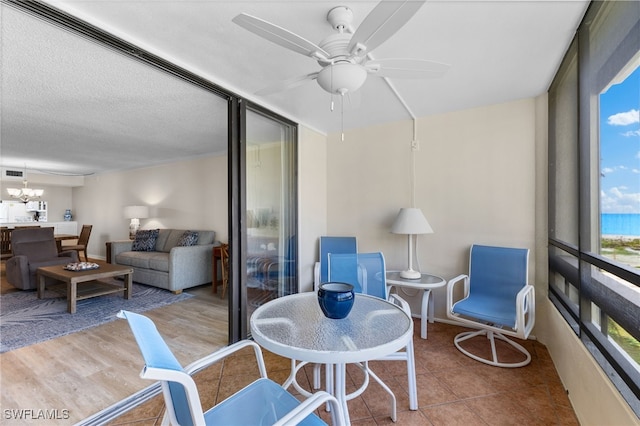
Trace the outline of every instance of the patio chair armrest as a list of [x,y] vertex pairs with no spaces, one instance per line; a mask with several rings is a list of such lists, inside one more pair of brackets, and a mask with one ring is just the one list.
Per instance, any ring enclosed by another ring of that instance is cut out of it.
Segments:
[[317,291],[319,288],[320,282],[320,262],[315,262],[314,267],[314,291]]
[[450,316],[451,309],[454,303],[453,296],[454,290],[458,283],[463,282],[463,295],[462,299],[467,297],[469,293],[469,276],[465,274],[461,274],[449,280],[447,284],[447,306],[446,304],[447,311],[447,315]]
[[254,342],[249,340],[242,340],[222,348],[190,364],[183,369],[187,374],[192,375],[201,370],[215,363],[240,350],[250,346],[253,347],[261,377],[267,378],[267,374],[263,356],[260,346]]
[[395,293],[391,293],[388,297],[388,301],[395,304],[396,305],[401,307],[405,312],[411,319],[412,315],[411,310],[409,304],[401,297]]
[[532,330],[533,326],[535,323],[535,289],[533,285],[525,285],[518,293],[516,297],[516,330],[525,340]]
[[345,425],[344,418],[341,407],[336,398],[330,394],[324,391],[318,391],[305,400],[298,406],[274,424],[274,426],[291,426],[299,424],[302,420],[326,403],[329,403],[332,420],[333,425],[341,426]]

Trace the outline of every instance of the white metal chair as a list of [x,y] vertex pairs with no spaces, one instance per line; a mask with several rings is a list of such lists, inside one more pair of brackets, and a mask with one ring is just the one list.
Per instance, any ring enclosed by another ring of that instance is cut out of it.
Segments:
[[[447,287],[447,316],[460,323],[480,330],[460,333],[454,339],[455,346],[464,354],[476,360],[490,365],[502,367],[518,367],[526,365],[530,362],[531,356],[523,346],[505,336],[509,336],[526,340],[533,328],[535,321],[535,298],[534,287],[528,284],[528,249],[472,245],[470,252],[469,274],[457,276],[449,281]],[[460,344],[465,341],[485,334],[491,345],[491,358],[486,358],[473,353]],[[495,341],[496,338],[505,342],[527,357],[522,362],[501,362],[498,357]],[[458,283],[463,283],[463,298],[454,302],[454,290]]]
[[[254,342],[246,340],[235,343],[211,354],[183,368],[177,360],[157,330],[154,323],[146,316],[122,310],[117,316],[128,321],[145,361],[145,366],[140,374],[142,378],[160,381],[167,410],[163,423],[182,426],[197,425],[326,425],[314,412],[326,403],[330,404],[333,425],[344,425],[344,417],[341,406],[334,397],[323,391],[317,392],[301,402],[279,385],[267,378],[266,369],[260,347]],[[202,408],[197,388],[191,374],[219,361],[245,347],[253,347],[261,377],[228,398],[206,411]]]
[[[354,285],[355,291],[384,299],[401,306],[410,318],[411,316],[410,306],[396,294],[390,294],[386,282],[386,269],[383,253],[377,252],[375,253],[328,253],[328,280],[335,282],[344,282]],[[411,339],[405,349],[384,357],[379,360],[401,360],[407,362],[407,368],[409,399],[409,409],[418,410],[417,389],[413,340]],[[393,402],[393,413],[392,418],[395,422],[395,395],[369,368],[365,362],[365,370],[391,395]],[[332,380],[328,376],[327,381]]]

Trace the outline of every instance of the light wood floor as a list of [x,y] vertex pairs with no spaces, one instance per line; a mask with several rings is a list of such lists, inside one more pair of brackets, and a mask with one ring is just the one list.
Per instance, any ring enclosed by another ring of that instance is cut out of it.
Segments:
[[[66,425],[76,423],[152,384],[138,377],[143,364],[139,351],[125,320],[115,320],[107,324],[12,351],[0,354],[0,413],[3,417],[0,424],[5,424],[7,410],[57,410],[58,417],[67,417],[40,423]],[[211,286],[205,286],[194,291],[195,297],[160,308],[145,312],[154,321],[181,363],[186,365],[227,344],[228,328],[227,304],[211,294]],[[6,424],[34,424],[34,419],[23,421],[12,421]]]

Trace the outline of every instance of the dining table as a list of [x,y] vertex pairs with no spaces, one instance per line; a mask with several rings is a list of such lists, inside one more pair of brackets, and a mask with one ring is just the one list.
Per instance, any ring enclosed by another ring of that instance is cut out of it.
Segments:
[[[352,363],[363,363],[395,352],[405,347],[413,336],[413,322],[407,313],[400,307],[383,299],[363,294],[356,294],[353,306],[347,317],[343,319],[331,319],[325,316],[320,307],[316,293],[312,292],[304,292],[274,299],[258,307],[251,316],[250,323],[251,335],[256,342],[267,350],[281,356],[306,363],[314,363],[323,364],[334,372],[335,380],[326,389],[335,396],[343,408],[346,424],[350,424],[347,401],[361,394],[368,381],[368,374],[374,374],[366,370],[365,383],[358,391],[346,395],[346,365]],[[298,368],[292,368],[291,374],[283,386],[294,385],[299,392],[306,393],[297,383],[295,378]],[[392,418],[395,418],[395,397],[387,387],[394,400]],[[374,377],[379,383],[383,384],[378,378]]]

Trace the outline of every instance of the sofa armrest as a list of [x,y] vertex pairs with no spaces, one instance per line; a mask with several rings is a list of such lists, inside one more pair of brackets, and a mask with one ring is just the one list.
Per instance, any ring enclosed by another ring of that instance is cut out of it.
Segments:
[[110,243],[111,251],[110,255],[111,263],[115,264],[117,255],[123,252],[130,251],[132,250],[133,240],[118,240],[116,241],[111,241]]
[[169,257],[169,290],[174,291],[180,290],[191,285],[195,282],[200,283],[210,282],[212,279],[212,251],[215,244],[199,245],[183,247],[174,247],[170,250]]
[[29,264],[27,256],[21,255],[14,255],[6,261],[6,276],[7,282],[18,288],[27,289],[29,288]]

